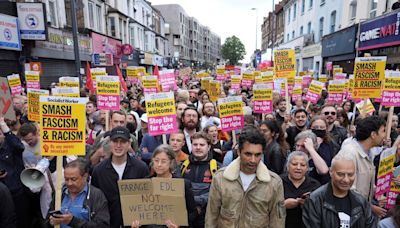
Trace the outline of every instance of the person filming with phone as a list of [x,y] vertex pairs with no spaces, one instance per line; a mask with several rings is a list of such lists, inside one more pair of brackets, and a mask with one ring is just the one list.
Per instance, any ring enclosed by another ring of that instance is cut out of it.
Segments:
[[65,185],[62,192],[61,210],[51,210],[49,213],[49,224],[53,226],[58,224],[62,228],[67,228],[71,227],[76,228],[86,227],[107,228],[111,226],[109,222],[110,218],[107,201],[102,191],[95,187],[88,184],[87,180],[88,176],[89,166],[85,160],[80,158],[78,159],[66,164],[64,168],[64,173]]
[[309,159],[307,154],[301,151],[295,151],[289,154],[287,161],[286,166],[287,173],[281,175],[282,180],[284,189],[284,196],[285,200],[284,202],[286,209],[286,217],[285,228],[301,228],[305,227],[302,221],[302,207],[306,200],[309,196],[311,192],[320,187],[320,183],[316,180],[312,178],[307,175],[309,167]]

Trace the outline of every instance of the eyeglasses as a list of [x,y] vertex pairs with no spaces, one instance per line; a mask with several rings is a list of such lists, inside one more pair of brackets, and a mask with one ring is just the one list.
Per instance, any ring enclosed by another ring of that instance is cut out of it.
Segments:
[[336,112],[324,112],[325,117],[326,116],[329,115],[329,114],[334,116],[335,114],[336,116]]

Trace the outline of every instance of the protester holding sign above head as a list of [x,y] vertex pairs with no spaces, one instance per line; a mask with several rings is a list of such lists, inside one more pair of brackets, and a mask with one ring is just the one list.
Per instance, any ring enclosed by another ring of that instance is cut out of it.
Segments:
[[211,185],[206,217],[206,227],[268,227],[281,228],[285,227],[285,218],[286,214],[284,206],[283,188],[282,181],[278,175],[268,170],[261,160],[266,142],[260,131],[242,131],[239,140],[239,148],[238,152],[240,156],[227,166],[216,172]]
[[85,160],[81,159],[78,159],[66,164],[64,171],[64,175],[65,185],[62,194],[61,213],[54,213],[50,212],[49,217],[49,221],[50,225],[61,225],[60,228],[67,228],[72,227],[76,228],[91,227],[106,228],[110,227],[110,217],[106,198],[101,190],[88,184],[89,166]]
[[[180,178],[175,172],[176,167],[177,169],[176,155],[172,148],[168,145],[160,145],[154,150],[153,155],[151,159],[150,166],[152,173],[150,177],[169,178]],[[189,227],[193,227],[193,222],[197,215],[196,205],[194,199],[192,189],[192,185],[190,181],[184,178],[185,197],[186,207],[188,218]],[[175,218],[169,218],[165,221],[167,226],[168,227],[177,227],[173,222]],[[133,221],[132,228],[140,227],[140,221]],[[143,226],[148,228],[153,227],[151,224]]]
[[193,227],[204,227],[204,222],[207,204],[208,202],[208,194],[210,185],[214,175],[217,170],[221,165],[217,163],[216,159],[212,159],[212,156],[210,152],[211,142],[207,135],[203,132],[197,132],[191,137],[192,143],[192,152],[186,160],[181,163],[180,170],[182,177],[191,181],[192,183],[194,195],[195,196],[196,208],[198,210],[199,214],[198,218],[195,221]]
[[94,168],[92,175],[92,185],[101,189],[107,198],[109,211],[110,211],[110,228],[118,228],[123,224],[120,199],[117,181],[123,179],[135,179],[147,177],[149,173],[149,171],[146,164],[128,155],[128,151],[131,145],[129,130],[124,127],[117,127],[108,132],[111,142],[112,153],[111,157],[103,161]]

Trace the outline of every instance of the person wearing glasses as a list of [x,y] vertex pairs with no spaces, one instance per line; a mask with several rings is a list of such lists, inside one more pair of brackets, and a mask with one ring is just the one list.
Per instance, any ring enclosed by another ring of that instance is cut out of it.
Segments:
[[334,105],[330,104],[327,104],[322,107],[321,111],[321,115],[325,117],[328,123],[328,131],[336,143],[341,146],[343,142],[347,137],[347,131],[345,128],[335,125],[335,121],[337,120],[337,111]]

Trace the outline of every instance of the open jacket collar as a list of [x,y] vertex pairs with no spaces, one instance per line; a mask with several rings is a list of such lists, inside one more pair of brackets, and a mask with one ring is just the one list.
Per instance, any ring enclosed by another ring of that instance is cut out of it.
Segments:
[[[240,157],[237,157],[232,163],[227,166],[223,174],[223,177],[228,180],[233,181],[234,181],[239,178],[240,170]],[[257,167],[256,174],[256,176],[259,181],[266,182],[270,182],[271,178],[268,168],[264,165],[262,161],[260,161]]]

